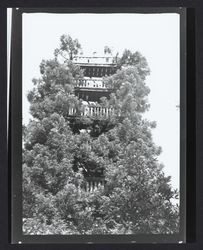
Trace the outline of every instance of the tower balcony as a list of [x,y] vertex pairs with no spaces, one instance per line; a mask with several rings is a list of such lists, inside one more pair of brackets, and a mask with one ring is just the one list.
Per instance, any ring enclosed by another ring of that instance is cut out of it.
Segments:
[[88,105],[84,105],[81,109],[82,110],[76,110],[75,108],[69,107],[68,112],[68,116],[80,116],[84,117],[99,118],[108,118],[114,115],[115,113],[115,112],[114,108],[110,108],[99,106]]
[[107,89],[107,87],[104,83],[102,79],[103,78],[93,78],[83,77],[85,78],[76,80],[76,84],[75,87],[81,89],[93,89],[93,91],[97,91],[97,89]]
[[109,98],[110,95],[113,91],[113,89],[105,85],[102,78],[100,78],[92,77],[94,78],[84,77],[85,78],[76,80],[75,85],[75,95],[82,99],[86,101],[99,102],[100,98],[103,97]]

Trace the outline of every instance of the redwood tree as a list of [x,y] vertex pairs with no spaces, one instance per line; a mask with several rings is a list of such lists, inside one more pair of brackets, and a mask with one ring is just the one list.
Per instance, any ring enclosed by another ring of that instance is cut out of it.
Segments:
[[[83,78],[83,71],[72,60],[82,48],[77,39],[73,40],[70,36],[62,35],[60,47],[55,50],[54,58],[50,60],[43,60],[40,65],[41,79],[33,79],[34,87],[27,95],[30,106],[30,112],[33,118],[23,130],[23,233],[28,234],[127,234],[150,233],[177,233],[179,229],[179,209],[177,205],[172,203],[172,199],[177,198],[177,190],[173,190],[170,183],[170,177],[164,174],[163,167],[158,161],[158,157],[162,150],[153,143],[151,131],[157,124],[144,119],[142,114],[150,108],[147,98],[150,91],[145,83],[145,79],[150,72],[145,58],[139,53],[126,50],[120,58],[116,57],[118,68],[116,73],[103,79],[104,83],[114,90],[109,99],[104,97],[100,101],[100,105],[113,108],[115,112],[109,118],[99,117],[84,117],[79,115],[83,107],[83,103],[74,93],[74,88],[77,79]],[[105,176],[105,186],[99,188],[93,192],[88,192],[85,188],[85,176],[90,175],[100,174]],[[68,113],[70,106],[77,111],[78,116],[71,120]]]

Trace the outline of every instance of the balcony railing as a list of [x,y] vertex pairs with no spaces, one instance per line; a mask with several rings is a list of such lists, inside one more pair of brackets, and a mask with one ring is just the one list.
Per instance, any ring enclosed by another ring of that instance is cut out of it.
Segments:
[[85,64],[90,65],[88,64],[92,65],[90,64],[97,65],[115,65],[115,59],[114,57],[105,55],[106,56],[99,56],[93,55],[91,56],[78,56],[73,58],[73,62],[77,64]]
[[80,111],[70,107],[68,111],[68,115],[71,116],[75,116],[92,117],[106,117],[106,118],[111,116],[115,114],[115,112],[114,108],[106,108],[106,107],[86,105],[85,107],[84,105]]
[[85,185],[85,190],[89,192],[92,192],[98,189],[99,188],[104,188],[105,184],[105,181],[104,177],[86,177],[85,180],[86,180]]
[[107,88],[103,81],[101,80],[103,79],[78,79],[77,81],[76,79],[76,83],[75,87],[82,88],[100,88],[107,89]]

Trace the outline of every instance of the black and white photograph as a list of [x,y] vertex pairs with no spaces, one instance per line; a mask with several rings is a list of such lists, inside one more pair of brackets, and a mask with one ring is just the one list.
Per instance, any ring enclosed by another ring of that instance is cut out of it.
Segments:
[[22,13],[22,235],[157,235],[171,235],[180,233],[180,181],[181,177],[180,164],[180,13],[26,13]]

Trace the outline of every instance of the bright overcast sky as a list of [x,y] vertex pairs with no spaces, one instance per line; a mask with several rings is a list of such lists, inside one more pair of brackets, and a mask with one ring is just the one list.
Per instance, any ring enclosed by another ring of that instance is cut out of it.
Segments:
[[147,77],[146,82],[151,90],[149,97],[150,109],[145,116],[149,119],[157,122],[157,128],[153,130],[153,135],[154,141],[157,145],[161,146],[163,151],[158,160],[165,165],[165,173],[172,176],[172,186],[179,189],[179,110],[176,105],[179,105],[179,89],[180,81],[179,72],[180,68],[179,55],[179,14],[172,13],[162,14],[47,14],[41,13],[39,14],[23,14],[23,123],[26,125],[31,117],[29,114],[29,105],[26,98],[27,91],[33,88],[31,79],[35,77],[40,77],[39,69],[39,65],[42,59],[49,59],[53,58],[54,49],[59,46],[59,39],[62,34],[68,34],[73,38],[77,38],[82,46],[84,54],[91,53],[95,51],[102,52],[105,45],[113,48],[114,54],[118,51],[120,55],[125,48],[133,51],[139,51],[147,60],[151,71],[151,75]]

